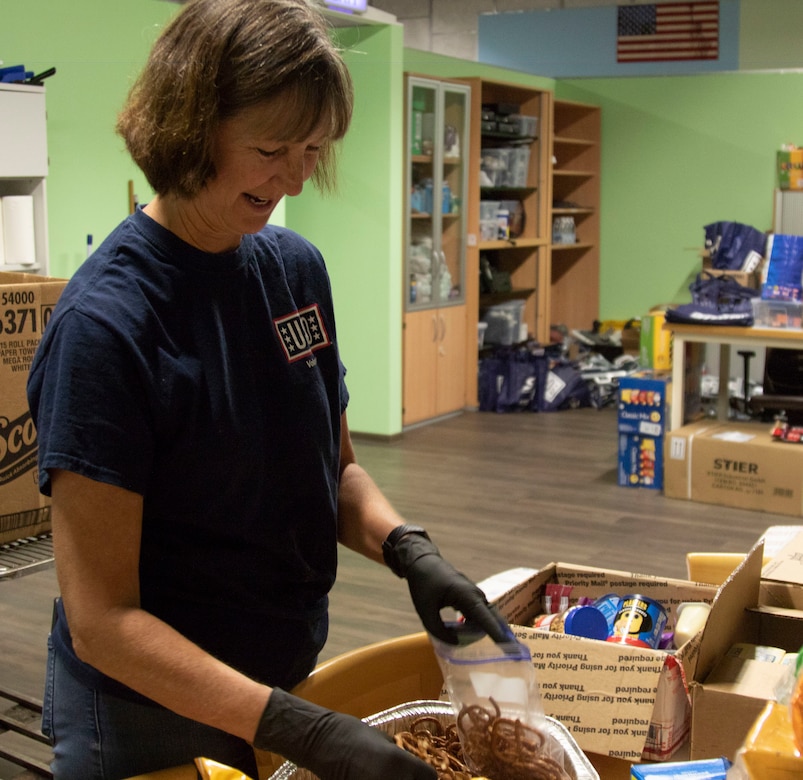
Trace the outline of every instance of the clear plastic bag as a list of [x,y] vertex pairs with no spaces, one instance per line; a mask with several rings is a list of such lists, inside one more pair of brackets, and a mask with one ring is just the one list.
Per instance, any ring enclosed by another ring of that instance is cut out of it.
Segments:
[[499,780],[567,780],[570,776],[564,768],[564,748],[546,732],[545,717],[529,649],[510,635],[510,642],[499,646],[486,635],[464,624],[460,629],[460,642],[456,645],[447,644],[434,637],[430,637],[440,664],[451,703],[456,714],[458,731],[465,763],[476,774]]

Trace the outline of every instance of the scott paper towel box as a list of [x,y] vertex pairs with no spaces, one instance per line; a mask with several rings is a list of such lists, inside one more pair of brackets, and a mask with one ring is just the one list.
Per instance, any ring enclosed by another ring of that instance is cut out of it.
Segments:
[[38,442],[26,395],[27,378],[33,357],[53,309],[68,281],[33,274],[0,272],[0,543],[43,533],[50,530],[50,501],[39,493],[37,466]]

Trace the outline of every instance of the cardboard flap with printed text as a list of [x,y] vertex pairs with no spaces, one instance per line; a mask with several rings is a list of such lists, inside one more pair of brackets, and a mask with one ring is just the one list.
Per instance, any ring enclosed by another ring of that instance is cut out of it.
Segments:
[[718,661],[735,642],[746,641],[745,637],[739,636],[740,631],[746,631],[745,610],[758,603],[759,585],[763,560],[764,541],[759,541],[747,555],[745,559],[719,588],[700,640],[700,649],[694,679],[703,682]]

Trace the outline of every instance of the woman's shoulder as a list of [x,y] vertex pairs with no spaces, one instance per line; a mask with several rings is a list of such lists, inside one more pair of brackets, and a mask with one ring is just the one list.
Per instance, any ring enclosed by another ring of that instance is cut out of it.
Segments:
[[315,244],[297,232],[287,227],[276,225],[268,225],[256,235],[256,239],[265,243],[271,247],[284,258],[297,256],[303,258],[321,258],[321,253]]

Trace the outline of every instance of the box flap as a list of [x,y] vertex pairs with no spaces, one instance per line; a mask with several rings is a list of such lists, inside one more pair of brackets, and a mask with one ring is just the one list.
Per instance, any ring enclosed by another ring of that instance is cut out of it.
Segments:
[[796,534],[764,567],[761,574],[762,579],[775,582],[790,583],[803,586],[803,531]]
[[755,606],[758,602],[760,580],[763,557],[763,540],[759,540],[742,562],[719,588],[700,641],[700,649],[694,676],[695,681],[704,681],[717,662],[739,638],[734,634],[743,629],[745,609]]

